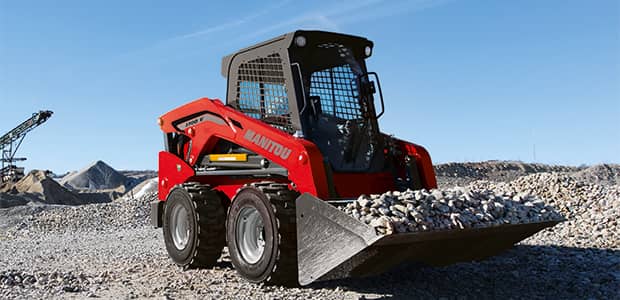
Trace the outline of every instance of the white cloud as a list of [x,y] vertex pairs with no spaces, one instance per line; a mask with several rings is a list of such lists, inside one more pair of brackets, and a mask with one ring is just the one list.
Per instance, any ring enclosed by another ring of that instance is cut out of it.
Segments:
[[[280,9],[292,1],[284,0],[247,16],[217,25],[181,35],[157,42],[149,47],[132,51],[121,56],[133,56],[145,51],[160,48],[162,49],[192,41],[197,41],[201,38],[220,33],[228,34],[236,30],[247,33],[239,34],[237,38],[227,38],[218,42],[218,46],[229,46],[256,40],[260,38],[266,38],[275,33],[280,34],[302,28],[341,32],[343,25],[353,24],[365,21],[389,17],[394,15],[419,11],[444,4],[454,0],[361,0],[338,1],[326,5],[322,4],[313,9],[300,8],[303,12],[286,19],[263,17],[270,14],[284,16]],[[275,20],[279,20],[270,24],[264,20]],[[187,54],[187,50],[182,52]]]
[[169,40],[184,39],[193,38],[206,35],[217,32],[236,27],[240,26],[260,17],[267,14],[272,11],[280,8],[290,2],[290,0],[284,0],[257,12],[239,19],[233,20],[223,24],[217,25],[194,32],[185,34],[175,37]]
[[287,31],[302,27],[318,27],[315,29],[320,29],[332,31],[340,31],[341,25],[357,23],[363,21],[388,17],[400,14],[420,11],[430,8],[442,5],[453,0],[410,0],[406,1],[382,0],[367,0],[365,1],[354,1],[340,2],[336,7],[324,7],[319,10],[303,13],[292,17],[286,20],[257,29],[246,35],[241,36],[237,41],[254,39],[269,33],[277,31]]

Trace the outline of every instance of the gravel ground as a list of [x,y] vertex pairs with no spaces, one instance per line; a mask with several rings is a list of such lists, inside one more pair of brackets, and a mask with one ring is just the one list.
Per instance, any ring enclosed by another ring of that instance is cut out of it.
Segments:
[[86,205],[77,207],[55,206],[25,209],[21,207],[0,210],[0,219],[12,216],[0,229],[0,299],[9,298],[135,298],[268,299],[434,299],[522,298],[547,299],[620,299],[620,251],[618,222],[620,201],[618,185],[607,182],[602,185],[582,180],[568,173],[538,173],[507,182],[477,181],[469,183],[485,188],[531,192],[552,202],[569,220],[533,236],[506,253],[481,262],[464,263],[440,268],[405,266],[384,275],[360,279],[347,279],[313,284],[309,287],[288,289],[247,283],[236,274],[226,253],[214,269],[184,271],[173,265],[166,253],[161,230],[151,228],[147,223],[149,194],[140,200],[120,199],[111,203]]
[[[84,232],[80,235],[56,233],[17,238],[0,246],[1,253],[12,253],[0,260],[0,298],[20,298],[24,299],[57,297],[78,298],[93,296],[108,298],[128,298],[157,297],[184,298],[291,299],[298,298],[328,299],[393,298],[397,299],[460,298],[493,298],[506,297],[533,298],[565,298],[582,299],[590,297],[605,299],[618,298],[617,290],[620,286],[620,251],[611,249],[579,248],[550,245],[532,245],[536,241],[529,241],[502,255],[477,263],[466,263],[440,268],[420,268],[409,266],[375,277],[360,279],[349,279],[315,284],[305,288],[284,289],[247,283],[237,276],[225,254],[216,269],[183,271],[173,265],[167,257],[162,241],[161,230],[141,227],[130,230],[95,232]],[[9,283],[6,279],[12,274],[25,278],[29,276],[35,280]]]

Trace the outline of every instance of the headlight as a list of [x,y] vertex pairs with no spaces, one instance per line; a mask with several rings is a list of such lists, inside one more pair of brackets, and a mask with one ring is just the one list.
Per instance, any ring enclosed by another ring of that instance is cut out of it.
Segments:
[[297,36],[295,39],[295,44],[299,47],[304,47],[306,44],[306,38],[303,36]]
[[366,46],[365,49],[365,54],[367,57],[371,56],[372,52],[372,48],[370,46]]

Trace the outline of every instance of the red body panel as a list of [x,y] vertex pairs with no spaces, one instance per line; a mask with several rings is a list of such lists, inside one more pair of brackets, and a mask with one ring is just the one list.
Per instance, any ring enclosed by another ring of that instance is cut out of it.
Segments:
[[162,150],[159,154],[159,174],[158,195],[160,200],[165,200],[170,191],[174,186],[188,181],[188,179],[195,175],[194,169],[181,159],[171,153]]
[[[203,98],[182,106],[166,114],[161,117],[161,128],[165,133],[178,132],[183,133],[191,138],[192,144],[186,163],[191,166],[195,165],[202,151],[209,152],[218,139],[222,138],[249,149],[286,168],[289,173],[289,180],[296,185],[298,191],[302,193],[307,192],[317,196],[326,198],[328,194],[327,183],[324,170],[322,156],[318,148],[312,143],[303,139],[297,139],[286,133],[224,105],[218,100]],[[173,126],[172,122],[197,113],[198,112],[208,112],[219,116],[226,122],[222,124],[215,122],[207,121],[185,128],[181,131]],[[160,186],[162,178],[167,178],[171,185],[182,183],[189,178],[180,177],[171,175],[160,167]],[[166,199],[168,190],[163,189],[159,199]],[[234,125],[231,119],[241,124],[243,128],[239,128]],[[169,161],[162,164],[169,165]],[[180,159],[175,156],[176,161]]]
[[333,178],[335,189],[340,196],[344,198],[356,198],[362,194],[380,194],[395,189],[393,173],[388,172],[383,173],[334,173]]
[[401,147],[401,151],[405,154],[413,157],[416,161],[421,181],[424,188],[429,190],[437,187],[436,177],[430,156],[427,150],[423,147],[419,145],[415,144],[409,142],[396,139],[397,144]]
[[[189,103],[167,113],[159,119],[161,128],[165,133],[181,133],[191,138],[191,148],[184,148],[184,159],[165,151],[159,153],[159,200],[165,200],[171,188],[178,184],[190,181],[196,181],[206,183],[227,195],[230,200],[242,185],[259,179],[232,179],[226,176],[196,176],[194,167],[202,153],[210,154],[219,139],[224,139],[250,150],[287,169],[289,182],[301,193],[307,192],[322,199],[329,199],[329,194],[323,157],[316,145],[304,139],[292,137],[291,135],[224,105],[221,101],[204,98]],[[356,197],[362,194],[376,194],[395,189],[394,174],[387,172],[383,173],[333,173],[334,186],[339,196],[345,198]],[[424,147],[396,139],[397,144],[403,154],[416,159],[423,186],[428,189],[436,188],[436,181],[430,157]],[[172,123],[183,119],[182,126]],[[203,120],[202,115],[209,115]]]

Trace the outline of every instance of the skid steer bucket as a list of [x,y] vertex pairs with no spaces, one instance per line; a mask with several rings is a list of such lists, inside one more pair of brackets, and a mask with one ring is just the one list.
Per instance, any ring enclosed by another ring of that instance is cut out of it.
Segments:
[[368,276],[384,272],[395,266],[405,262],[434,266],[441,266],[459,262],[480,260],[497,254],[512,247],[516,243],[547,227],[555,225],[558,221],[522,224],[511,224],[485,228],[409,233],[401,233],[389,235],[378,235],[373,228],[344,213],[334,206],[307,193],[300,196],[296,201],[297,212],[298,266],[298,277],[300,285],[307,285],[315,281],[329,280],[338,278]]

